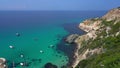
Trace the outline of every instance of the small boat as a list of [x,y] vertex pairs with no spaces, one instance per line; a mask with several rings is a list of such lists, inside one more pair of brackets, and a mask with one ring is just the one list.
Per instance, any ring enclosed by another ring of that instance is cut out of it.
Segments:
[[12,49],[15,47],[11,45],[8,47]]
[[25,63],[20,63],[21,66],[25,65],[23,64]]
[[42,49],[41,51],[40,49],[40,53],[43,53]]
[[19,56],[22,58],[25,56],[22,54]]

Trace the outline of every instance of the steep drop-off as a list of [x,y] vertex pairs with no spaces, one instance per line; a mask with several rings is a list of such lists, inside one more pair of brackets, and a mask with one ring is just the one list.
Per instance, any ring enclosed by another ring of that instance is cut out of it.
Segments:
[[107,68],[119,68],[120,66],[120,8],[115,8],[111,10],[107,13],[107,14],[100,18],[86,19],[88,20],[86,20],[81,23],[80,22],[79,28],[87,32],[86,34],[79,36],[74,40],[74,43],[77,44],[77,49],[75,50],[73,58],[74,58],[74,61],[69,64],[68,68],[102,68],[100,67]]

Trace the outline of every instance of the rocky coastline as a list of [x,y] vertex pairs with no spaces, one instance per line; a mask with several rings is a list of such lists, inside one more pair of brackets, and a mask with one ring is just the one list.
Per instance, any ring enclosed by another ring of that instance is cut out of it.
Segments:
[[[59,50],[63,50],[61,51],[67,50],[65,51],[69,58],[68,62],[69,61],[70,62],[66,65],[68,66],[64,66],[61,68],[78,68],[76,67],[79,63],[80,62],[85,59],[87,59],[92,56],[98,54],[104,53],[105,51],[105,50],[102,46],[94,48],[91,48],[88,46],[87,45],[91,44],[92,41],[99,37],[99,38],[106,38],[110,36],[114,36],[112,37],[120,35],[120,30],[118,31],[114,34],[109,35],[111,34],[109,32],[112,28],[110,26],[106,26],[106,25],[102,23],[105,21],[109,22],[108,23],[112,21],[113,21],[113,23],[114,25],[118,23],[119,21],[120,23],[120,8],[115,8],[111,10],[107,13],[107,14],[100,18],[98,18],[88,19],[79,24],[79,26],[78,27],[87,33],[84,33],[86,34],[80,35],[76,33],[77,34],[72,34],[66,37],[66,39],[62,39],[62,42],[64,43],[59,44],[57,48],[65,48],[63,49],[57,49]],[[6,59],[4,58],[0,58],[0,68],[6,68]],[[48,63],[47,65],[46,63],[46,67],[48,66],[52,66],[56,68],[57,68],[56,66],[51,64],[52,63]],[[100,37],[99,34],[101,34],[102,30],[103,31],[107,34],[104,36],[100,35]],[[66,46],[65,42],[69,43]]]
[[[114,20],[113,24],[115,24],[119,22],[120,20],[120,8],[115,8],[111,10],[107,13],[107,14],[100,18],[98,18],[88,19],[79,24],[79,28],[85,31],[86,33],[87,34],[80,35],[78,36],[77,34],[73,34],[67,37],[66,41],[68,41],[66,42],[70,44],[72,43],[76,44],[76,45],[75,49],[73,53],[74,53],[72,57],[71,57],[67,66],[67,68],[76,68],[76,66],[77,66],[79,62],[92,56],[96,54],[100,54],[105,52],[105,49],[101,46],[102,47],[97,47],[93,49],[89,48],[89,46],[86,46],[91,42],[97,38],[98,38],[100,33],[103,31],[104,31],[108,34],[107,35],[106,37],[110,37],[108,36],[109,32],[112,28],[111,29],[108,25],[107,28],[103,23],[103,21],[105,21],[109,22]],[[115,34],[119,35],[120,33],[120,31],[119,31]],[[100,38],[103,38],[103,36],[100,36]]]

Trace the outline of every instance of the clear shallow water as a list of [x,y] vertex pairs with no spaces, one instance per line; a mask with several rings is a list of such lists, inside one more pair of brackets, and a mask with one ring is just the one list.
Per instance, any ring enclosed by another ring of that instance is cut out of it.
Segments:
[[[71,33],[65,29],[64,30],[64,26],[61,25],[65,24],[74,23],[78,23],[87,18],[100,16],[104,15],[105,12],[101,11],[89,11],[84,12],[76,11],[55,11],[1,11],[0,14],[0,57],[4,57],[7,58],[9,66],[13,61],[14,61],[17,66],[17,68],[21,68],[22,67],[18,64],[21,62],[26,62],[29,64],[28,68],[41,68],[48,62],[50,62],[58,66],[59,68],[64,65],[67,64],[68,60],[68,58],[64,52],[58,52],[58,50],[56,50],[57,44],[58,43],[60,43],[60,40],[65,36]],[[16,37],[15,33],[17,32],[20,33],[20,37]],[[12,45],[16,48],[10,50],[9,46]],[[19,54],[23,54],[24,56],[22,59]],[[55,46],[52,48],[48,47],[51,45]],[[44,53],[40,53],[40,50],[44,51],[42,52]],[[69,27],[68,25],[67,28]],[[71,25],[70,28],[72,27]]]

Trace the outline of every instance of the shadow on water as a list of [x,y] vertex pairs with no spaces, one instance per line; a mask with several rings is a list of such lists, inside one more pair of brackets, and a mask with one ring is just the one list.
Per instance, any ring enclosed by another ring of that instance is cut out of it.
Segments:
[[79,24],[81,23],[77,23],[76,22],[72,23],[68,23],[61,25],[65,30],[69,32],[69,34],[77,34],[81,35],[85,33],[84,31],[79,28]]
[[[63,37],[61,41],[59,42],[61,43],[58,43],[56,48],[59,52],[59,50],[65,53],[68,57],[69,58],[68,63],[72,63],[74,59],[73,57],[74,55],[75,49],[76,51],[77,45],[75,44],[69,44],[65,42],[66,37],[70,35],[71,34],[77,34],[81,35],[86,33],[78,27],[79,25],[79,23],[66,23],[68,24],[63,24],[62,27],[64,27],[65,30],[69,32],[69,34]],[[59,37],[58,36],[58,38],[59,38]]]

